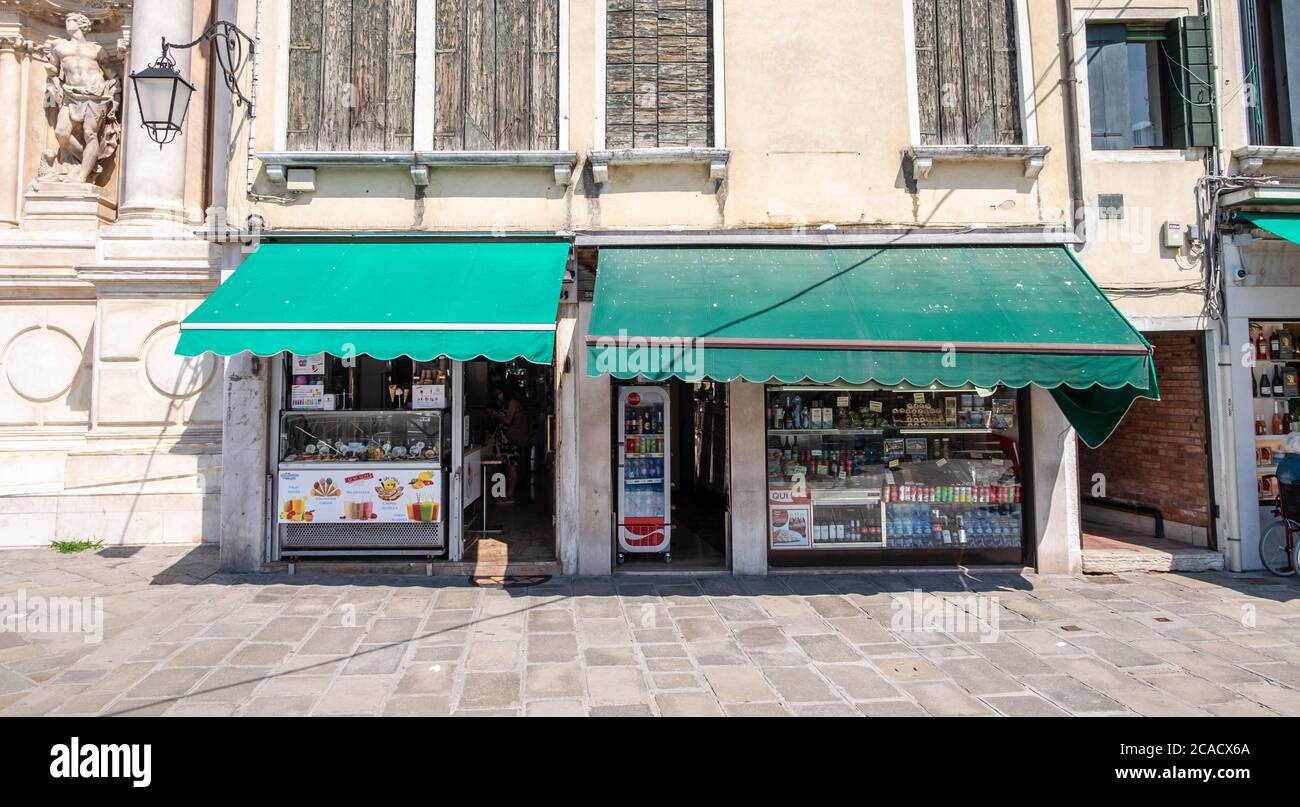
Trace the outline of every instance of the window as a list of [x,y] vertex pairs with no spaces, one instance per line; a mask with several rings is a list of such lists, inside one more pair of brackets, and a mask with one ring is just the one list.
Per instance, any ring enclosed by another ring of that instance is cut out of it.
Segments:
[[1211,60],[1205,17],[1191,16],[1165,24],[1089,24],[1086,30],[1089,109],[1092,150],[1163,149],[1213,145],[1216,135],[1213,86],[1210,80]]
[[922,145],[1017,145],[1023,143],[1016,34],[1016,0],[914,0],[919,115]]
[[1092,146],[1094,150],[1107,150],[1141,148],[1169,148],[1171,139],[1169,130],[1170,62],[1163,56],[1164,40],[1163,29],[1147,30],[1116,25],[1090,25],[1087,30],[1089,91]]
[[1300,3],[1296,0],[1240,0],[1243,35],[1243,54],[1250,141],[1252,145],[1300,146],[1300,84],[1291,84],[1289,75],[1292,68],[1300,69],[1300,49],[1286,47],[1287,36],[1294,37],[1300,26]]
[[552,150],[558,148],[558,82],[559,0],[436,0],[436,88],[434,145],[437,150]]
[[[417,50],[433,53],[434,97],[417,99],[433,106],[433,148],[440,150],[553,150],[559,147],[559,0],[292,0],[289,27],[289,77],[286,146],[290,151],[409,151],[415,149],[415,67]],[[434,15],[420,30],[429,30],[429,41],[417,41],[416,13]]]
[[287,144],[290,150],[354,151],[409,150],[413,147],[416,0],[292,0],[289,24],[289,89]]
[[714,128],[713,89],[712,0],[600,0],[607,3],[606,90],[606,146],[611,149],[712,146]]

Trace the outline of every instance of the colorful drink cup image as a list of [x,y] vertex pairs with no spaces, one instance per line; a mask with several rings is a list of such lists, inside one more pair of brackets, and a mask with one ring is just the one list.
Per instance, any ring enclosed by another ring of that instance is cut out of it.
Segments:
[[351,520],[370,520],[376,517],[373,511],[373,502],[368,501],[354,501],[344,502],[344,519]]
[[407,502],[407,515],[409,520],[425,523],[432,523],[439,520],[440,510],[440,506],[438,502],[434,501],[423,501]]

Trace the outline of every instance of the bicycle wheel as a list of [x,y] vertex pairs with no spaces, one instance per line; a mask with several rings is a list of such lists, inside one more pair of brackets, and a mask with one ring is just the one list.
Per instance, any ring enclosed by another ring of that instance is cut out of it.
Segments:
[[[1293,555],[1298,547],[1294,545],[1288,546],[1286,523],[1279,519],[1265,531],[1260,540],[1260,555],[1264,568],[1277,576],[1288,576],[1297,572]],[[1300,536],[1300,524],[1291,520],[1291,531]]]

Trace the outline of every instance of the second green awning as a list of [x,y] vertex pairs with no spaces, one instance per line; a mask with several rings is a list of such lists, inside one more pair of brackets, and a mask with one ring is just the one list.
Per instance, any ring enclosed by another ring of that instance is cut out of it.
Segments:
[[1237,217],[1248,222],[1257,227],[1290,242],[1300,244],[1300,214],[1253,211],[1238,211]]
[[786,383],[804,382],[988,388],[1038,386],[1051,390],[1087,445],[1098,445],[1109,436],[1137,397],[1159,399],[1150,346],[1097,287],[1067,249],[1055,247],[892,247],[884,248],[622,248],[601,250],[588,347],[590,373],[616,376]]
[[499,362],[521,357],[535,363],[550,363],[553,357],[556,315],[569,246],[568,242],[336,242],[332,243],[270,243],[262,245],[183,322],[177,351],[180,355],[253,353],[264,357],[286,351],[299,354],[368,355],[382,360],[406,355],[421,361],[445,356],[462,361],[482,356]]

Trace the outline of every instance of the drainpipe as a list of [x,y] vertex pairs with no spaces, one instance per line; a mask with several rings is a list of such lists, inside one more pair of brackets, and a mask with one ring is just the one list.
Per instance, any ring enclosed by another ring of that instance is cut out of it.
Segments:
[[[1217,443],[1222,453],[1222,462],[1215,465],[1228,470],[1220,518],[1217,524],[1221,550],[1225,550],[1227,568],[1231,571],[1243,571],[1240,537],[1236,533],[1239,490],[1236,484],[1236,458],[1233,417],[1230,406],[1232,393],[1232,374],[1235,352],[1231,346],[1225,297],[1214,302],[1221,307],[1216,325],[1219,338],[1213,364],[1217,372],[1217,404],[1223,414],[1218,419],[1224,434],[1212,436],[1212,444]],[[1209,203],[1209,219],[1203,223],[1204,231],[1201,236],[1208,248],[1203,250],[1202,260],[1206,261],[1205,278],[1215,292],[1222,288],[1222,281],[1215,282],[1222,270],[1222,261],[1219,252],[1224,246],[1218,235],[1218,198],[1221,188],[1217,180],[1223,172],[1223,133],[1221,110],[1217,103],[1213,111],[1216,137],[1206,156],[1206,172],[1211,179],[1205,195]],[[1216,3],[1199,0],[1198,9],[1207,19],[1207,31],[1213,59],[1211,65],[1211,80],[1217,100],[1221,83],[1219,78],[1222,53],[1218,45],[1217,10]]]
[[1066,123],[1065,132],[1069,188],[1071,209],[1068,214],[1072,219],[1072,228],[1081,240],[1075,248],[1076,252],[1081,251],[1086,244],[1087,233],[1081,160],[1081,147],[1078,134],[1078,124],[1077,81],[1073,43],[1074,31],[1072,12],[1070,0],[1057,0],[1058,9],[1063,98]]

